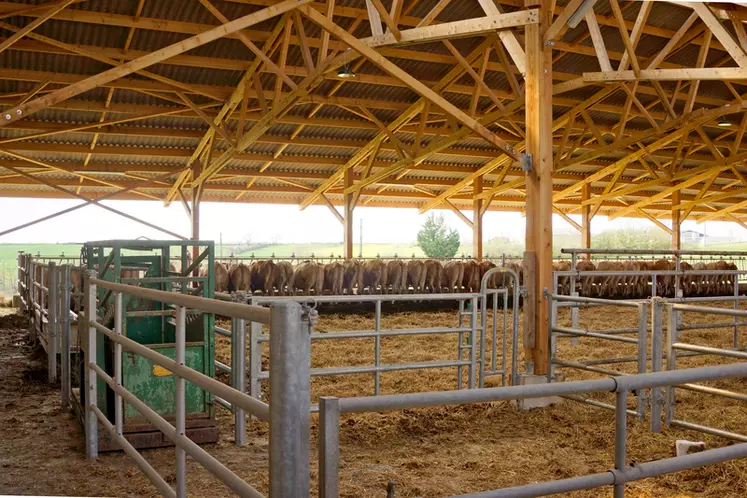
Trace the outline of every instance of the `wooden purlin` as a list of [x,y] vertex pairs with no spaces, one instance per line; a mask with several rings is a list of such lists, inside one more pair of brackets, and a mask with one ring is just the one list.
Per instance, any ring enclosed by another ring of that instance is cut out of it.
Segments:
[[[363,161],[369,154],[378,149],[387,137],[386,133],[380,132],[376,137],[364,146],[327,180],[301,202],[300,209],[304,209],[316,201],[321,194],[340,181],[343,177],[347,169],[355,167]],[[424,110],[426,103],[425,99],[421,98],[398,116],[388,127],[391,131],[395,131],[406,124],[413,118]],[[455,67],[444,77],[439,82],[433,89],[439,91],[450,84],[462,75],[465,71],[460,67]],[[487,45],[487,42],[483,41],[467,58],[469,60],[474,60]]]
[[143,69],[175,55],[183,53],[230,34],[267,20],[310,2],[312,0],[287,0],[209,30],[177,43],[155,51],[142,57],[85,79],[73,85],[59,89],[16,108],[5,111],[0,122],[0,127],[8,123],[39,111],[55,103],[69,99],[106,83]]
[[[500,157],[490,161],[476,172],[472,173],[452,187],[448,188],[436,198],[420,207],[419,211],[421,214],[440,205],[446,199],[470,185],[475,178],[489,173],[502,166],[509,167],[510,162],[504,157]],[[554,121],[552,129],[555,131],[568,124],[571,117],[575,117],[580,111],[605,98],[618,89],[616,86],[610,86],[599,91]],[[485,198],[489,198],[497,192],[490,191],[479,194]],[[515,146],[517,150],[523,150],[524,146],[523,141]],[[521,185],[523,181],[519,178],[517,186]]]

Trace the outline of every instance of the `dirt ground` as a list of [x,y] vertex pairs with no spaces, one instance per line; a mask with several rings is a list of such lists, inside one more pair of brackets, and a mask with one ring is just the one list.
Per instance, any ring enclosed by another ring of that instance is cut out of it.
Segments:
[[[570,401],[548,408],[521,414],[510,402],[444,408],[343,416],[341,427],[341,495],[348,497],[384,497],[388,482],[395,482],[397,497],[441,497],[605,471],[613,466],[614,413]],[[156,496],[155,490],[127,456],[107,453],[92,463],[85,460],[82,431],[71,415],[59,409],[58,386],[46,385],[46,365],[39,352],[27,344],[25,326],[16,318],[0,317],[0,493],[51,495],[114,496]],[[627,497],[739,497],[747,495],[747,459],[628,484]],[[233,447],[233,419],[225,410],[218,409],[222,440],[204,448],[261,491],[267,493],[267,425],[249,422],[246,449]],[[678,390],[677,417],[747,434],[747,410],[743,403]],[[710,448],[731,444],[723,439],[674,428],[652,435],[648,422],[629,418],[628,457],[638,463],[672,456],[675,439],[703,440]],[[457,343],[455,336],[437,336],[382,338],[381,345],[382,364],[456,358]],[[374,339],[314,342],[312,353],[312,367],[372,364],[374,352]],[[382,394],[456,388],[456,368],[386,373],[381,374]],[[585,338],[576,346],[568,339],[559,339],[559,358],[574,360],[635,355],[635,346]],[[373,374],[313,378],[311,395],[373,395]],[[428,327],[457,324],[456,311],[419,313],[410,312],[384,315],[381,328]],[[635,312],[618,308],[593,308],[581,310],[581,328],[635,327]],[[188,460],[190,496],[230,496],[230,492],[194,461]],[[373,315],[333,315],[322,315],[317,330],[326,332],[373,328]],[[685,332],[684,341],[696,344],[730,346],[732,328]],[[145,457],[171,482],[175,481],[172,449],[144,451]],[[712,357],[680,359],[680,368],[730,361]],[[216,359],[226,362],[230,359],[230,345],[223,337],[217,337]],[[747,393],[744,378],[711,385]],[[567,495],[577,497],[612,496],[610,488]],[[568,380],[591,378],[598,375],[565,369]],[[687,321],[723,321],[725,317],[685,317]],[[315,443],[312,439],[312,481],[316,481]],[[488,377],[486,386],[500,385],[499,377]],[[560,310],[560,325],[569,323],[567,312]],[[312,437],[316,438],[316,415],[312,416]],[[618,370],[630,372],[633,366],[625,364]]]

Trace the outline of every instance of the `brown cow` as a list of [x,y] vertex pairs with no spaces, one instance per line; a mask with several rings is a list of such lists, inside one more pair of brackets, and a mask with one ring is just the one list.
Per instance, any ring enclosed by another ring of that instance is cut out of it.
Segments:
[[[479,291],[484,277],[487,272],[492,269],[496,267],[496,265],[490,261],[482,261],[479,265],[479,272],[480,286],[478,286],[478,291]],[[499,273],[494,273],[489,279],[487,285],[488,288],[498,288],[495,284],[497,283],[498,279],[503,274]]]
[[[735,282],[738,282],[738,277],[740,276],[736,273],[732,273],[739,270],[738,266],[733,262],[726,263],[726,270],[731,273],[725,274],[726,281],[726,285],[725,294],[732,294],[734,288]],[[736,284],[738,287],[738,283]]]
[[[566,275],[559,275],[557,279],[557,290],[558,294],[566,295],[570,295],[570,277]],[[566,260],[559,261],[553,262],[553,271],[561,272],[565,271],[569,271],[571,268],[570,262]]]
[[[680,277],[680,287],[682,290],[683,296],[688,296],[692,294],[693,277],[689,275],[684,275]],[[681,260],[680,265],[680,270],[686,272],[693,270],[693,266],[689,263]]]
[[[277,263],[276,262],[275,287],[280,295],[284,296],[288,292],[290,292],[290,283],[293,277],[293,267],[291,263],[286,261],[281,261]],[[286,285],[288,289],[286,292]]]
[[353,287],[357,289],[358,294],[362,294],[363,290],[363,266],[360,260],[348,260],[343,263],[344,268],[343,281],[343,286],[348,295],[353,295]]
[[442,276],[442,287],[447,288],[446,292],[461,292],[461,284],[464,278],[464,264],[460,261],[450,261],[444,265],[444,270]]
[[479,292],[480,284],[480,265],[474,260],[468,260],[463,263],[463,274],[462,285],[464,288],[465,292]]
[[395,259],[387,262],[387,281],[384,287],[388,290],[390,289],[393,294],[399,294],[406,293],[407,289],[407,268],[405,262],[399,259]]
[[247,292],[251,292],[251,268],[242,262],[238,264],[234,264],[229,267],[229,292],[235,292],[240,291]]
[[250,289],[235,289],[238,290],[242,290],[261,291],[263,295],[274,295],[274,287],[277,271],[277,265],[271,260],[265,260],[263,261],[256,261],[251,266],[249,274]]
[[[214,288],[215,292],[228,292],[229,282],[230,281],[228,267],[223,263],[215,260],[214,265]],[[207,275],[206,269],[202,269],[200,273],[202,277]]]
[[645,297],[647,287],[644,285],[647,281],[642,275],[632,274],[632,272],[639,272],[645,270],[646,266],[643,261],[629,260],[623,263],[623,268],[626,273],[631,273],[622,278],[622,283],[624,286],[624,296],[636,298],[639,297]]
[[[710,279],[710,275],[695,275],[693,278],[693,284],[691,288],[694,294],[701,295],[705,292],[708,293],[708,287]],[[701,271],[708,270],[707,264],[702,262],[694,264],[693,269],[697,271]]]
[[364,265],[363,280],[364,287],[368,287],[368,293],[370,294],[379,293],[379,286],[381,293],[385,293],[386,287],[386,283],[388,279],[387,270],[387,265],[380,258],[367,261]]
[[[596,290],[599,296],[616,297],[622,293],[619,284],[623,281],[624,277],[621,275],[616,275],[612,276],[600,276],[595,279],[598,286]],[[603,260],[597,266],[597,271],[621,272],[625,269],[621,262]]]
[[407,284],[412,286],[414,293],[418,294],[425,292],[426,272],[427,272],[425,263],[420,260],[412,260],[407,263]]
[[342,263],[338,262],[332,262],[324,266],[324,277],[323,290],[329,291],[333,295],[342,295],[344,276],[344,268]]
[[291,284],[289,289],[293,295],[297,295],[299,289],[302,295],[310,295],[312,288],[317,295],[321,295],[323,286],[323,267],[312,261],[305,261],[296,267]]
[[[592,296],[594,281],[594,277],[590,276],[580,276],[577,286],[580,295],[588,297]],[[576,270],[581,272],[596,271],[596,266],[591,261],[584,259],[580,259],[576,264]]]
[[430,259],[425,261],[426,276],[424,290],[430,293],[436,293],[441,292],[441,282],[444,269],[442,263],[436,260]]
[[[666,297],[671,296],[674,285],[674,278],[670,275],[657,275],[657,289],[651,291],[658,296]],[[654,271],[669,271],[674,269],[674,263],[662,258],[658,260],[654,261],[650,269]]]

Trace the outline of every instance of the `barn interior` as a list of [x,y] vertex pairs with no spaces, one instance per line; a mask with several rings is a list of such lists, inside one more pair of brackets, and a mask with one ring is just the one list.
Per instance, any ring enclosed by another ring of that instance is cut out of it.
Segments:
[[[93,203],[180,239],[200,240],[201,202],[312,205],[326,206],[342,226],[345,258],[353,258],[353,211],[362,206],[454,211],[474,232],[474,258],[483,259],[483,215],[488,211],[521,212],[527,216],[524,327],[533,331],[535,344],[524,353],[536,374],[548,374],[548,309],[542,290],[552,288],[552,214],[558,214],[582,234],[582,248],[591,248],[591,226],[595,216],[644,218],[672,235],[672,250],[680,249],[680,224],[686,220],[731,222],[747,229],[747,116],[745,99],[747,75],[747,7],[736,3],[597,0],[131,0],[18,0],[0,2],[0,198],[80,199],[77,209]],[[191,234],[180,234],[152,219],[142,220],[101,202],[107,200],[146,200],[181,204],[191,221]],[[0,230],[1,236],[72,211],[68,210]]]

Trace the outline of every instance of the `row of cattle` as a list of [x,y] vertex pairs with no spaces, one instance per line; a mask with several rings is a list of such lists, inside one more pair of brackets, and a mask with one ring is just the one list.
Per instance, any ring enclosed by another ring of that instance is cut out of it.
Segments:
[[[495,267],[494,263],[487,261],[450,261],[444,264],[436,260],[413,260],[407,261],[400,259],[388,260],[375,259],[366,261],[352,260],[322,264],[312,261],[305,261],[294,267],[289,262],[268,260],[258,261],[248,265],[242,263],[230,265],[216,261],[214,266],[215,290],[219,292],[260,292],[264,295],[320,295],[326,293],[333,295],[374,294],[430,293],[451,292],[479,292],[482,278],[488,270]],[[489,283],[489,287],[497,288],[504,287],[503,274],[496,274]],[[520,265],[511,263],[515,270],[521,272]]]
[[[579,260],[575,266],[578,271],[616,272],[618,275],[604,276],[582,276],[576,280],[576,290],[581,296],[613,298],[645,298],[651,296],[654,280],[651,274],[642,274],[642,272],[654,272],[673,271],[677,269],[674,261],[660,259],[653,261],[634,260],[626,261],[602,261],[595,264],[586,260]],[[684,261],[680,261],[680,270],[686,272],[701,271],[724,272],[705,275],[684,274],[680,276],[680,286],[685,297],[698,296],[731,295],[738,277],[738,267],[732,262],[721,260],[715,262],[690,264]],[[656,275],[656,295],[664,297],[674,297],[677,279],[674,275]],[[568,295],[570,291],[572,277],[558,275],[558,293]],[[568,271],[572,268],[568,261],[561,261],[553,264],[554,271]]]

